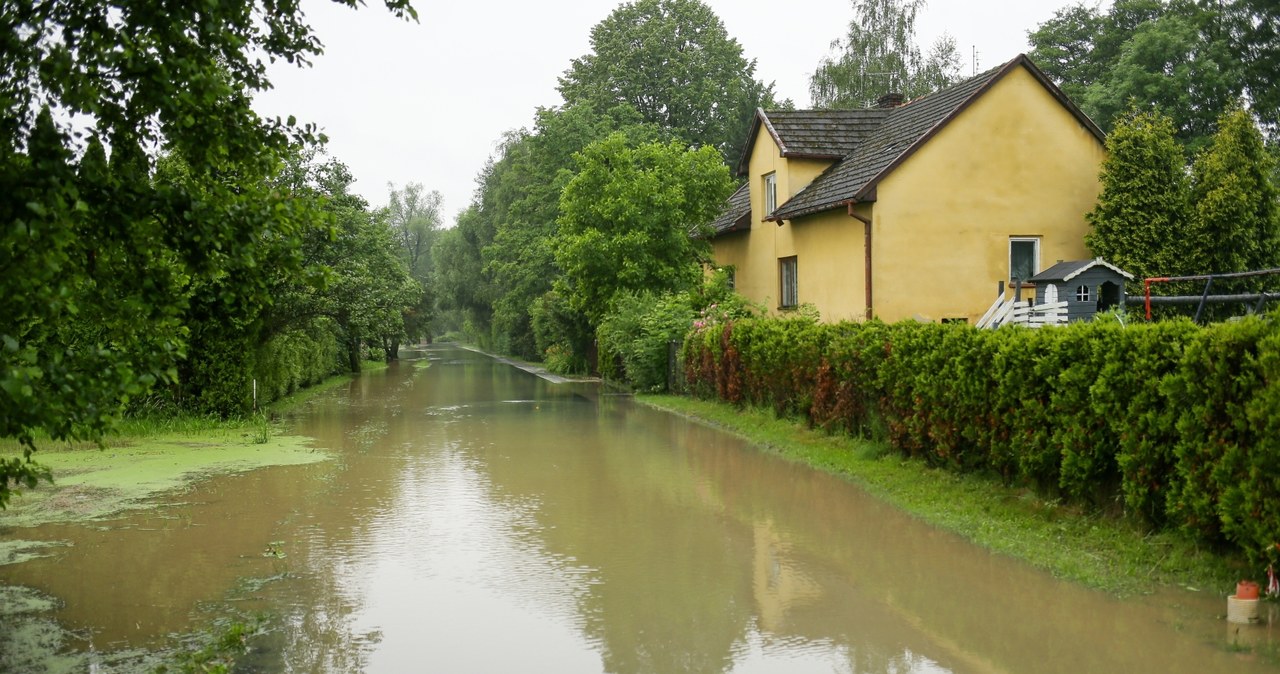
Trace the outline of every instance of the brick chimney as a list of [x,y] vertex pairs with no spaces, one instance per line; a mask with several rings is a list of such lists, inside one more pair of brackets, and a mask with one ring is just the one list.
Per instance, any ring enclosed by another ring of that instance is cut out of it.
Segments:
[[876,100],[876,108],[891,108],[900,106],[905,102],[905,98],[904,94],[896,92],[890,92],[883,95]]

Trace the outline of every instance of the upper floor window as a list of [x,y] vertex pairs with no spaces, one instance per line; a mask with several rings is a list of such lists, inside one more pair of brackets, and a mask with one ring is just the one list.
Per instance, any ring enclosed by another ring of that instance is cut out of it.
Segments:
[[1019,280],[1025,282],[1037,273],[1039,269],[1040,249],[1040,237],[1011,237],[1009,241],[1009,277],[1011,281]]
[[797,286],[798,274],[797,258],[794,256],[779,259],[780,293],[780,308],[789,308],[798,306],[798,290]]
[[765,216],[772,215],[777,207],[777,196],[776,173],[770,173],[764,176],[764,212]]

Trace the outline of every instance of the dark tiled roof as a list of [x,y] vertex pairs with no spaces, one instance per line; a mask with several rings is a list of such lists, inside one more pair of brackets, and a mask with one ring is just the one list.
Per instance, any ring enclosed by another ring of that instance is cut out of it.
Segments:
[[749,138],[746,151],[739,164],[739,174],[746,174],[751,147],[762,128],[772,136],[784,157],[805,157],[831,159],[839,159],[853,151],[861,141],[878,128],[891,111],[885,107],[853,110],[804,110],[796,111],[780,110],[768,111],[758,110]]
[[1099,258],[1097,259],[1059,262],[1027,280],[1033,283],[1044,281],[1069,281],[1085,271],[1096,266],[1105,267],[1131,280],[1134,276]]
[[726,200],[724,211],[710,224],[713,231],[712,236],[749,229],[751,224],[750,198],[749,183],[745,183]]
[[880,179],[908,157],[940,128],[1004,75],[1019,66],[1024,66],[1101,142],[1103,138],[1101,131],[1062,94],[1033,63],[1022,54],[1007,63],[940,91],[914,100],[890,110],[879,126],[866,135],[846,156],[823,172],[813,182],[776,210],[771,219],[784,220],[835,208],[853,200],[874,200],[874,188]]

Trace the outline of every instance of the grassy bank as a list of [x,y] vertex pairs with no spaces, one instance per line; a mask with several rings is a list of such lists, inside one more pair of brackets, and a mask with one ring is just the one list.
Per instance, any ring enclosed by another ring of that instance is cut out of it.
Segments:
[[675,396],[640,395],[641,402],[681,414],[733,432],[778,455],[848,479],[878,497],[931,524],[956,533],[986,548],[1023,560],[1059,577],[1122,596],[1146,593],[1164,584],[1227,594],[1241,575],[1248,575],[1241,560],[1226,558],[1201,549],[1175,533],[1146,534],[1124,520],[1065,507],[1039,498],[1025,490],[1009,488],[992,478],[930,469],[921,462],[905,460],[877,443],[814,431],[795,421],[777,419],[771,410],[739,408],[722,403]]

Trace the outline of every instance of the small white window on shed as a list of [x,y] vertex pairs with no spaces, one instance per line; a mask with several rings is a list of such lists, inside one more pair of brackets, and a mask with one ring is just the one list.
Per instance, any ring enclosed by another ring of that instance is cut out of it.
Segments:
[[1076,290],[1076,300],[1080,302],[1089,302],[1091,299],[1091,292],[1089,286],[1085,285],[1079,285]]
[[765,216],[772,215],[777,207],[777,196],[776,173],[771,173],[764,176],[764,210]]
[[1044,297],[1044,304],[1053,304],[1058,302],[1058,289],[1056,284],[1048,284],[1045,290]]

